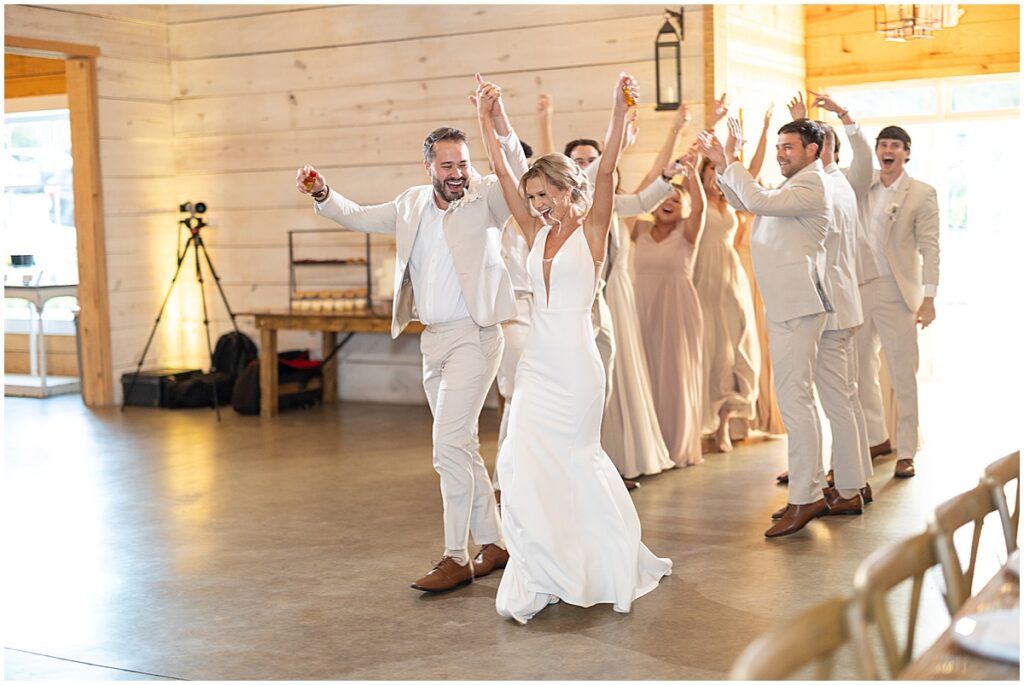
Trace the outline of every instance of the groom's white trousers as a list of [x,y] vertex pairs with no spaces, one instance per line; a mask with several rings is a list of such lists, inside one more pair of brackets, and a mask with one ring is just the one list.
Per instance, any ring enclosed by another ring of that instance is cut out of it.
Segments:
[[478,420],[487,394],[494,380],[502,353],[503,335],[499,325],[482,328],[469,318],[426,327],[421,336],[421,350],[423,358],[424,387],[433,417],[433,466],[439,475],[443,505],[446,554],[468,561],[469,534],[480,545],[502,541],[496,504],[485,464],[479,453]]

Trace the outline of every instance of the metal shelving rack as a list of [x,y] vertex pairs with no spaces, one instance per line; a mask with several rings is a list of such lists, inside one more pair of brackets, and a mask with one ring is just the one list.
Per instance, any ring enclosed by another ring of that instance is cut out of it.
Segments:
[[[368,233],[365,237],[365,257],[347,258],[308,258],[296,259],[296,236],[304,234],[343,234],[351,236],[353,232],[343,229],[297,229],[288,231],[289,281],[289,310],[324,312],[336,312],[371,311],[373,298],[372,278],[371,237]],[[322,290],[300,291],[297,283],[296,270],[301,267],[340,268],[362,267],[365,271],[365,287],[355,290]]]

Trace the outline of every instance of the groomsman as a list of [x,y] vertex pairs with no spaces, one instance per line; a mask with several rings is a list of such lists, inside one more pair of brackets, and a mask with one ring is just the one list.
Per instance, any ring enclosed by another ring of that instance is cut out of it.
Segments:
[[[826,123],[818,121],[825,135],[821,158],[824,170],[832,184],[833,222],[826,240],[826,289],[830,295],[835,312],[829,314],[819,347],[815,386],[832,431],[832,468],[835,473],[835,487],[825,490],[830,514],[861,514],[864,505],[874,498],[866,477],[872,473],[864,414],[860,403],[857,384],[857,357],[854,343],[855,329],[864,322],[856,268],[859,225],[856,194],[846,173],[838,167],[839,141],[834,130]],[[789,102],[789,111],[794,118],[802,118],[807,114],[801,93]],[[860,179],[854,174],[851,181],[863,187],[870,182],[870,175]],[[784,509],[773,514],[773,518],[780,518]],[[819,95],[816,103],[820,106],[823,100]]]
[[788,433],[789,505],[779,520],[764,533],[767,538],[793,534],[829,510],[823,495],[824,481],[821,472],[821,434],[812,387],[817,360],[819,343],[826,321],[826,314],[833,311],[824,280],[826,264],[825,240],[832,220],[831,182],[823,170],[820,156],[825,134],[818,125],[808,119],[789,122],[777,131],[776,156],[785,181],[779,188],[770,190],[759,185],[732,153],[728,155],[712,132],[702,132],[699,137],[702,149],[715,166],[719,187],[734,207],[757,215],[751,231],[751,248],[756,279],[762,293],[778,402]]
[[[936,191],[932,186],[912,178],[904,171],[911,154],[911,137],[900,126],[886,126],[877,136],[874,152],[881,169],[874,171],[864,145],[854,143],[850,177],[872,175],[863,189],[854,184],[863,231],[859,243],[858,272],[865,319],[856,336],[859,372],[858,386],[866,424],[872,458],[893,451],[885,421],[879,379],[879,347],[884,350],[895,399],[897,417],[895,478],[914,477],[919,434],[916,372],[919,360],[916,324],[923,329],[935,319],[934,299],[939,279],[939,217]],[[825,95],[817,95],[821,106],[840,115],[852,143],[863,134],[847,112]]]

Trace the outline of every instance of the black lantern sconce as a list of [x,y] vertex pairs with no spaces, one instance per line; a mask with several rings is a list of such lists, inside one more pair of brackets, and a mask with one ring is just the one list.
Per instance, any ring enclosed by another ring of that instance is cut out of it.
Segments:
[[[657,101],[656,110],[677,110],[682,102],[681,85],[681,44],[684,34],[683,6],[678,11],[666,10],[666,20],[657,35],[655,46],[655,57],[657,92]],[[679,28],[678,34],[671,22],[672,18],[676,20]]]

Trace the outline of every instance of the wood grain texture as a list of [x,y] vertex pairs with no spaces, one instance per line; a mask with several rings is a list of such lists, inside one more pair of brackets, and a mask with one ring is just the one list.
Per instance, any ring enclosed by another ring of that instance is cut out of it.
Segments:
[[958,26],[938,31],[933,38],[902,43],[887,41],[874,31],[874,12],[872,6],[856,5],[840,6],[834,5],[808,6],[806,10],[807,30],[806,44],[807,78],[811,86],[837,85],[1017,72],[1019,67],[1020,12],[1018,4],[1003,5],[960,5],[964,12]]

